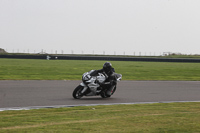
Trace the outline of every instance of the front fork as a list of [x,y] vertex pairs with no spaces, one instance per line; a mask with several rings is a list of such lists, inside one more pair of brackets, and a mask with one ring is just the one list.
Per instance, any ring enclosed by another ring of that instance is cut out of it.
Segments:
[[88,88],[88,86],[87,86],[83,83],[81,83],[79,84],[85,88],[81,91],[81,94],[84,94]]

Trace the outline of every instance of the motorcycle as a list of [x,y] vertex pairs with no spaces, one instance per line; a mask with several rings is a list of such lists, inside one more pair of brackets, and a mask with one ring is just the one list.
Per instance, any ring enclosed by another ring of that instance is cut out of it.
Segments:
[[[122,75],[120,74],[114,73],[109,77],[112,77],[110,81],[108,82],[106,82],[107,77],[108,77],[106,73],[98,73],[98,75],[94,76],[90,76],[91,73],[96,70],[92,70],[88,72],[87,72],[82,75],[82,83],[75,88],[72,94],[75,99],[79,99],[83,97],[84,96],[96,96],[100,95],[103,98],[107,98],[114,94],[115,90],[116,92],[117,82],[118,82],[122,79]],[[107,92],[109,88],[108,85],[109,87],[110,82],[112,82],[112,86],[111,93],[109,96],[107,93]]]

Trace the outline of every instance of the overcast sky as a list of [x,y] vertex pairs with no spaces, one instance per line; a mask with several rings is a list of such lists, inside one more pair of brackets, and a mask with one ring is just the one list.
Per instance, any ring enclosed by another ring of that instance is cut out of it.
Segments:
[[57,51],[59,54],[63,50],[64,53],[86,53],[105,54],[127,54],[132,55],[141,52],[144,54],[157,54],[165,52],[179,52],[185,54],[200,54],[200,0],[0,0],[0,47],[8,51],[32,52],[44,50],[49,53]]

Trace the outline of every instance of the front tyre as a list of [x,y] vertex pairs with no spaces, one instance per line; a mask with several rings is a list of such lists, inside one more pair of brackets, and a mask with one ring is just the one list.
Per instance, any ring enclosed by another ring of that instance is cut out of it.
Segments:
[[80,85],[78,86],[77,86],[73,92],[73,94],[72,94],[75,99],[79,99],[84,96],[81,94],[81,92],[84,88],[84,87]]

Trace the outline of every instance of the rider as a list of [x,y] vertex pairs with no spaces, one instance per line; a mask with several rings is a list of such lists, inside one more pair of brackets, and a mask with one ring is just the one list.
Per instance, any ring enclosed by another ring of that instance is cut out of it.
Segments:
[[89,75],[94,76],[95,76],[99,73],[105,73],[106,75],[106,79],[105,83],[102,83],[99,85],[104,86],[107,88],[109,88],[107,92],[107,96],[108,94],[110,97],[111,93],[111,92],[116,82],[112,79],[114,78],[113,74],[115,71],[115,69],[113,68],[111,63],[109,62],[105,62],[102,69],[96,70]]

